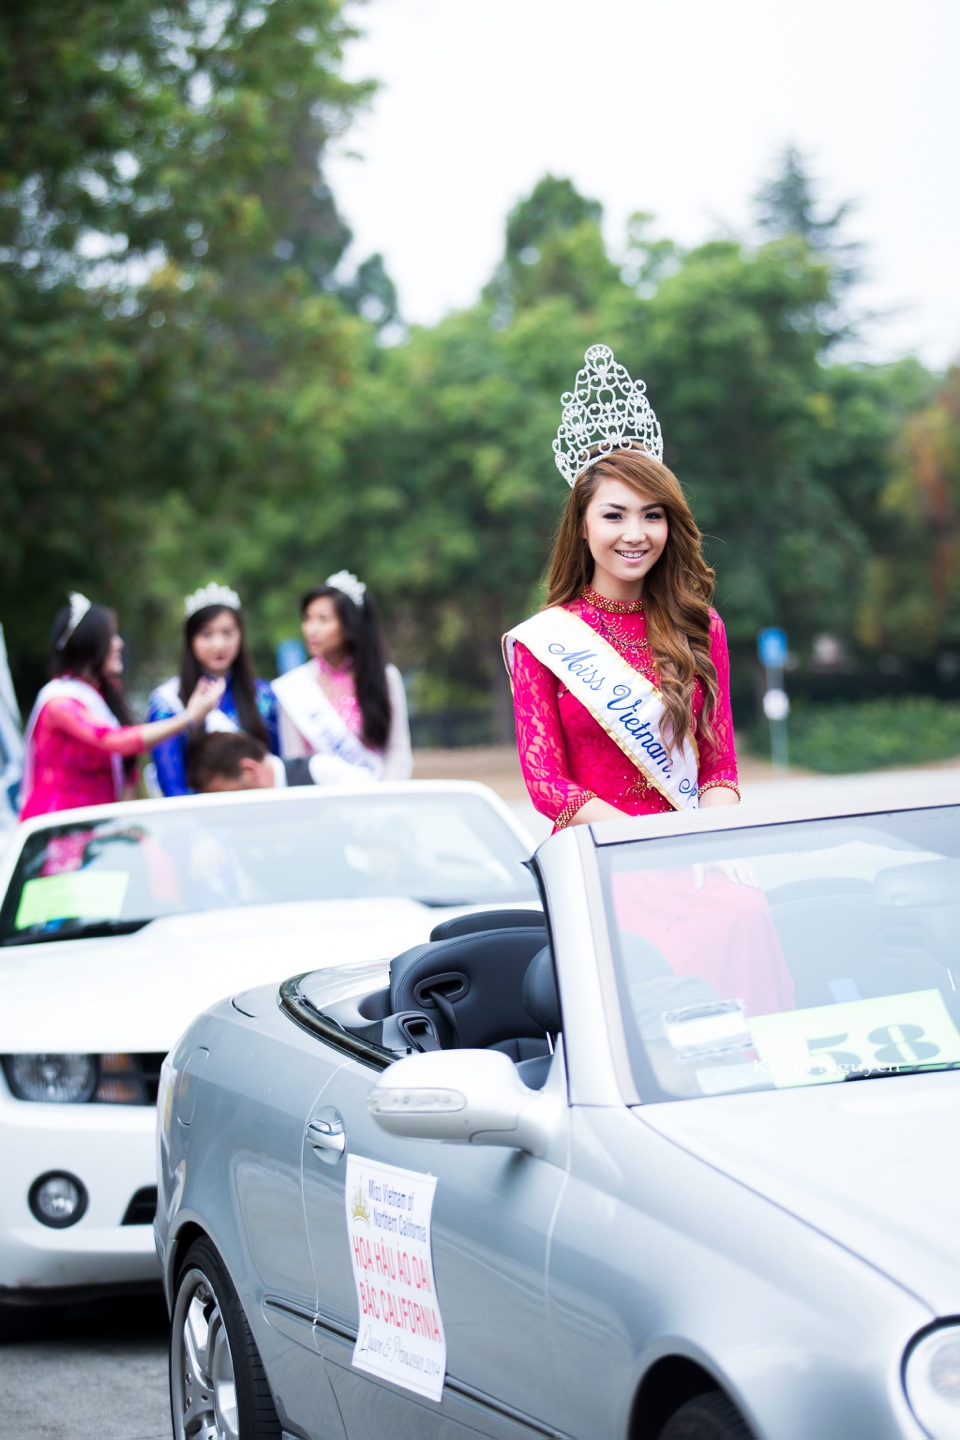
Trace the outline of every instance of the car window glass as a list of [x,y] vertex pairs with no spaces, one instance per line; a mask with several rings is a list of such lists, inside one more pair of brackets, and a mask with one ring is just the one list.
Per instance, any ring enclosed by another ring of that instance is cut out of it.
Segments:
[[438,795],[330,797],[295,803],[237,803],[234,796],[217,805],[166,805],[127,821],[117,816],[51,825],[28,837],[0,911],[0,944],[54,932],[83,923],[148,921],[166,915],[218,908],[306,901],[401,896],[438,906],[529,901],[535,898],[533,883],[523,864],[527,853],[517,836],[482,797],[452,792]]
[[778,825],[602,847],[598,852],[624,1024],[643,1098],[671,1099],[764,1088],[784,1089],[960,1065],[960,816],[955,806],[934,810]]

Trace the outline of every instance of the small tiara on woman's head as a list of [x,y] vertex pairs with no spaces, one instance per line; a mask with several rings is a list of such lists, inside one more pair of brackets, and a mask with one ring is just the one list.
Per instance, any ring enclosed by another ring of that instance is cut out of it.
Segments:
[[327,577],[324,585],[338,590],[348,596],[358,608],[363,608],[366,589],[366,585],[353,574],[344,569]]
[[610,347],[598,343],[585,351],[585,367],[578,372],[573,391],[562,395],[562,418],[553,446],[557,467],[571,488],[580,474],[616,449],[639,450],[662,463],[663,443],[660,425],[647,399],[645,382],[631,379],[625,366],[617,362]]
[[92,606],[92,602],[85,596],[78,592],[71,592],[68,597],[70,609],[69,614],[64,630],[55,642],[57,651],[64,649],[70,638]]
[[184,617],[188,619],[200,610],[212,606],[217,606],[237,611],[242,609],[238,593],[226,586],[211,581],[204,587],[200,588],[184,598]]

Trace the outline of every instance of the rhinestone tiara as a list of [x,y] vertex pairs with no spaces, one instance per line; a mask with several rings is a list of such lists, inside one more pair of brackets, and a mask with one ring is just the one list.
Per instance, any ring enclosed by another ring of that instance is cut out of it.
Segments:
[[211,581],[204,587],[200,588],[184,598],[184,617],[188,619],[200,610],[212,606],[217,606],[237,611],[242,609],[238,593],[226,586]]
[[348,596],[358,608],[362,608],[367,587],[356,575],[344,569],[327,577],[325,585],[338,590]]
[[573,391],[563,393],[561,422],[553,446],[557,468],[572,488],[580,473],[616,449],[637,449],[662,462],[663,443],[660,425],[646,395],[645,381],[631,379],[626,367],[616,362],[612,348],[596,343],[585,352],[585,366],[577,374]]
[[64,629],[56,642],[56,650],[64,649],[68,641],[92,606],[92,602],[80,592],[71,592],[68,597],[70,609],[68,618]]

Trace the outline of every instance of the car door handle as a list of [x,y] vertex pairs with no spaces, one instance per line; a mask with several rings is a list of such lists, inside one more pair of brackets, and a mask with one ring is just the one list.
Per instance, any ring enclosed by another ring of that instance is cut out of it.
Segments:
[[306,1134],[309,1144],[315,1151],[332,1152],[333,1157],[341,1155],[345,1152],[345,1134],[342,1119],[336,1112],[332,1111],[314,1117],[307,1125]]

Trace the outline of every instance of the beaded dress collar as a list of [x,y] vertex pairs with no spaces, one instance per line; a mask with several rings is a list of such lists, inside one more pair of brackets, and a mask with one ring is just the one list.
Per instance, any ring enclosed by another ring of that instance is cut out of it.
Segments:
[[590,587],[585,587],[581,593],[581,598],[598,610],[617,615],[635,614],[643,612],[643,598],[628,602],[611,599],[600,594]]
[[339,665],[334,666],[321,655],[314,657],[321,675],[333,678],[339,678],[352,673],[353,669],[353,657],[349,653]]

